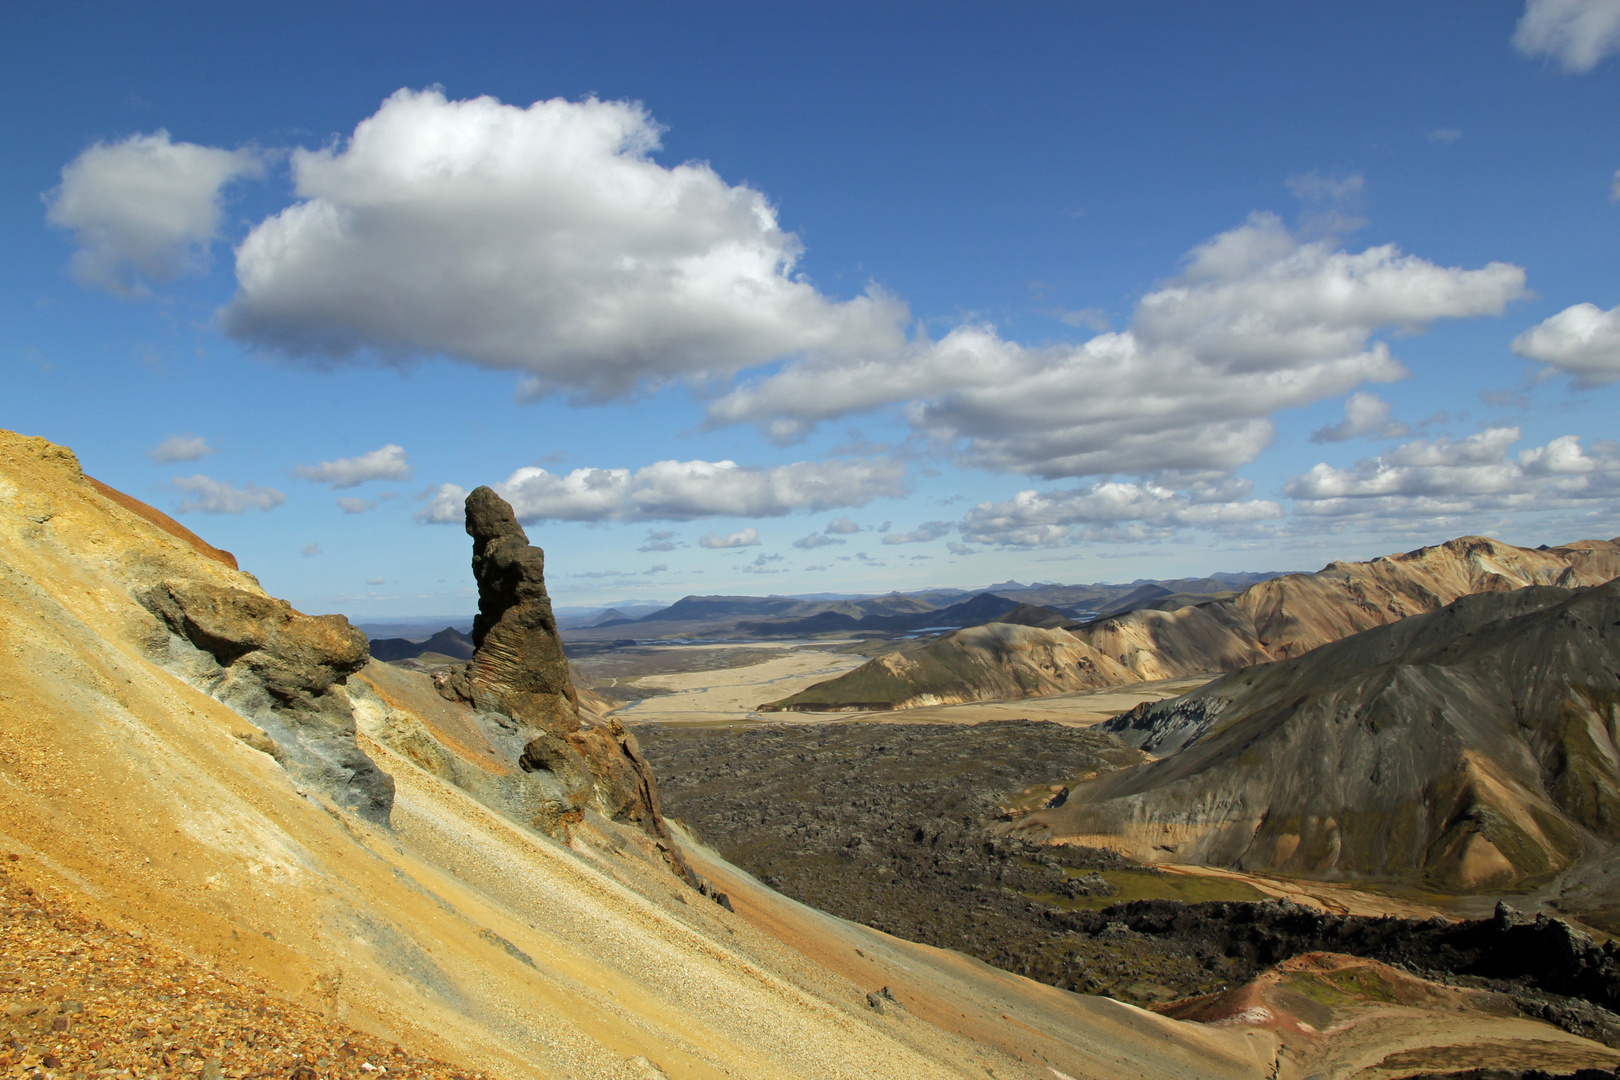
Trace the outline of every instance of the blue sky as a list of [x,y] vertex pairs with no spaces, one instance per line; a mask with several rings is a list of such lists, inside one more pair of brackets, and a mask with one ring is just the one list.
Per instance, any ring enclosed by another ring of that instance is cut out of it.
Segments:
[[0,174],[1,425],[73,446],[91,474],[174,514],[303,609],[373,617],[470,611],[468,541],[456,522],[459,494],[484,482],[504,491],[548,554],[552,595],[568,606],[708,593],[872,592],[1006,580],[1125,580],[1243,569],[1311,568],[1480,531],[1529,545],[1620,533],[1617,84],[1620,0],[1424,4],[472,4],[12,5],[0,43],[7,167]]

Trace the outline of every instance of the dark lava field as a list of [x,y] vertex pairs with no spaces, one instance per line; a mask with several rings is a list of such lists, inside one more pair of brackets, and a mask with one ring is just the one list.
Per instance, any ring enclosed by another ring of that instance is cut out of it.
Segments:
[[1099,849],[1042,846],[995,836],[994,828],[1007,814],[1062,794],[1051,789],[1082,776],[1132,764],[1139,756],[1108,734],[1043,722],[1008,721],[968,725],[842,723],[762,726],[739,730],[638,726],[634,731],[657,777],[665,811],[730,860],[780,891],[816,908],[912,940],[959,951],[1054,986],[1144,1004],[1205,994],[1246,982],[1264,968],[1305,952],[1320,950],[1366,956],[1437,978],[1496,988],[1512,994],[1521,1011],[1613,1045],[1620,1041],[1620,950],[1613,941],[1602,947],[1558,919],[1520,917],[1503,907],[1494,918],[1457,923],[1337,916],[1262,898],[1242,883],[1164,874]]

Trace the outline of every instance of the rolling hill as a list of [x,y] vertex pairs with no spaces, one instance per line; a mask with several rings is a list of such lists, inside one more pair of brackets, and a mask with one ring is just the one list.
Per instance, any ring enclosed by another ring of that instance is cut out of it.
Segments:
[[1328,643],[1300,656],[1238,671],[1176,699],[1140,707],[1103,726],[1159,760],[1074,786],[1063,805],[1031,814],[1014,829],[1022,836],[1113,847],[1142,860],[1188,862],[1289,874],[1383,879],[1452,892],[1524,887],[1609,851],[1620,838],[1620,581],[1582,589],[1541,586],[1466,596],[1443,608]]

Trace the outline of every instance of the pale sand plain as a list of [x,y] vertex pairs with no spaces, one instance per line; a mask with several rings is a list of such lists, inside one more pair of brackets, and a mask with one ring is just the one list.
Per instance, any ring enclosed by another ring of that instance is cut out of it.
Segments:
[[[673,692],[632,702],[612,712],[626,723],[712,724],[873,722],[970,724],[1015,719],[1050,721],[1074,727],[1086,727],[1127,711],[1143,702],[1155,702],[1183,694],[1215,676],[1193,676],[1032,698],[954,704],[895,711],[799,712],[758,713],[758,705],[788,696],[861,665],[867,658],[814,647],[799,647],[752,665],[645,676],[635,682]],[[672,658],[692,650],[732,648],[720,645],[680,645],[668,647]],[[835,647],[841,642],[817,643]]]
[[[673,692],[635,701],[611,712],[626,723],[722,724],[775,719],[785,714],[757,714],[756,707],[762,703],[777,700],[844,673],[867,661],[865,657],[834,652],[827,648],[796,648],[747,666],[644,676],[637,679],[636,683]],[[669,646],[672,656],[687,650],[726,648],[710,645]],[[833,647],[843,642],[829,642]]]

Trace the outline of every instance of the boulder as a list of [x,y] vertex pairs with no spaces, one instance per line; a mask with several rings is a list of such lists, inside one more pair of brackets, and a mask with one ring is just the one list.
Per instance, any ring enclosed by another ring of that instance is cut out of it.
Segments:
[[189,672],[203,683],[210,694],[264,728],[271,746],[262,747],[284,765],[298,782],[321,790],[370,821],[387,825],[392,807],[395,783],[357,746],[354,716],[344,683],[370,660],[366,636],[340,615],[312,617],[301,614],[284,601],[257,592],[194,581],[165,580],[137,596],[173,636],[168,651],[175,653],[175,640],[191,645]]

